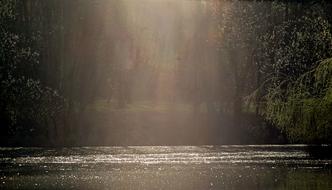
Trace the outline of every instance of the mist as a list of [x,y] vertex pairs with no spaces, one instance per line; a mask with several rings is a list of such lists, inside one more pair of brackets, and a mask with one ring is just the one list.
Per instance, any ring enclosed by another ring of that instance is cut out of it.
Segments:
[[[232,94],[227,94],[227,90],[233,92],[231,74],[227,72],[227,65],[229,61],[227,57],[228,51],[221,55],[222,34],[218,29],[223,18],[219,15],[214,15],[212,8],[217,6],[216,2],[196,1],[123,1],[95,2],[91,15],[84,12],[82,23],[73,28],[73,37],[69,37],[68,43],[83,43],[75,46],[71,51],[79,53],[75,55],[69,51],[67,57],[84,60],[77,66],[89,73],[92,71],[85,67],[92,67],[95,74],[82,74],[80,81],[87,80],[85,87],[86,91],[78,91],[80,97],[98,93],[101,97],[94,97],[84,105],[80,105],[84,111],[85,117],[95,117],[90,115],[93,109],[102,109],[109,110],[111,119],[103,124],[97,122],[91,130],[95,131],[99,126],[104,125],[102,129],[105,140],[114,141],[115,137],[107,139],[115,131],[119,131],[121,139],[116,140],[121,144],[157,144],[182,144],[188,142],[199,144],[216,143],[220,142],[215,136],[220,134],[224,124],[224,134],[229,134],[227,128],[231,125],[230,116],[226,116],[225,122],[219,119],[225,116],[219,114],[233,111],[229,102]],[[94,22],[92,29],[81,28],[86,24],[90,27],[89,19]],[[81,47],[89,47],[88,53],[83,53]],[[80,32],[83,33],[81,39],[73,40]],[[226,10],[229,5],[225,2],[222,8]],[[144,143],[142,137],[148,136]],[[86,88],[91,81],[91,88]],[[105,68],[109,68],[109,72],[105,72]],[[92,132],[97,136],[99,132]],[[81,131],[89,127],[84,127]]]
[[[329,134],[331,133],[329,112],[330,100],[329,70],[332,42],[329,12],[331,5],[327,3],[315,3],[240,1],[148,0],[52,1],[32,1],[16,2],[8,0],[7,4],[3,4],[1,20],[3,44],[2,58],[5,64],[1,69],[2,85],[1,105],[3,144],[23,144],[27,141],[32,144],[65,145],[133,145],[242,144],[299,142],[330,142]],[[321,103],[311,110],[312,101]],[[317,117],[314,110],[321,110]]]
[[328,1],[188,0],[0,0],[0,189],[180,189],[240,189],[332,189],[332,3]]

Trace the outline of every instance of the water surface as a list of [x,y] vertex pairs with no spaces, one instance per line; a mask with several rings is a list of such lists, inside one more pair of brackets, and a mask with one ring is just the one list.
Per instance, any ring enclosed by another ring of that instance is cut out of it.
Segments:
[[308,150],[314,149],[304,145],[269,145],[251,146],[246,146],[139,146],[117,147],[95,147],[61,148],[57,149],[51,148],[0,148],[0,189],[143,189],[189,189],[193,190],[218,189],[332,189],[332,158],[318,158],[311,155]]

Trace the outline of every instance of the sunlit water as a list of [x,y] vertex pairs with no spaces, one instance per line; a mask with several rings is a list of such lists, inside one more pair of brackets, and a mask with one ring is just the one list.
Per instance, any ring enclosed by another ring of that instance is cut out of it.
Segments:
[[332,189],[332,160],[328,158],[314,158],[307,151],[308,147],[304,145],[282,146],[265,145],[265,146],[141,146],[115,147],[88,147],[55,149],[47,148],[0,148],[0,189],[149,189],[191,189],[195,190],[216,189]]

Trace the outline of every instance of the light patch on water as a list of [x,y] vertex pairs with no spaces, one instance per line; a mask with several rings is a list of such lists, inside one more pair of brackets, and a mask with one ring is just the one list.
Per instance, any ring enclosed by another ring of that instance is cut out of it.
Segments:
[[[239,145],[232,145],[230,146],[139,146],[117,147],[89,147],[54,149],[30,148],[0,148],[0,163],[5,164],[81,164],[97,164],[101,163],[108,164],[266,164],[279,165],[283,164],[300,165],[311,165],[311,167],[316,167],[315,165],[327,164],[332,165],[332,160],[322,160],[312,159],[305,150],[306,145],[249,145],[245,146]],[[11,156],[7,156],[9,152]]]

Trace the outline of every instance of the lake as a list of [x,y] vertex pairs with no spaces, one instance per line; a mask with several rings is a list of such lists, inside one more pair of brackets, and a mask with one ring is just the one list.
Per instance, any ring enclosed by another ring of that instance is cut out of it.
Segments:
[[[0,149],[0,189],[117,189],[136,189],[140,190],[169,189],[189,190],[226,189],[242,190],[247,189],[332,189],[332,158],[319,156],[321,147],[314,147],[303,145],[260,145],[228,146],[136,146],[114,147],[88,147],[66,148],[34,148],[18,147],[10,148],[4,147]],[[312,152],[318,153],[313,156]]]

